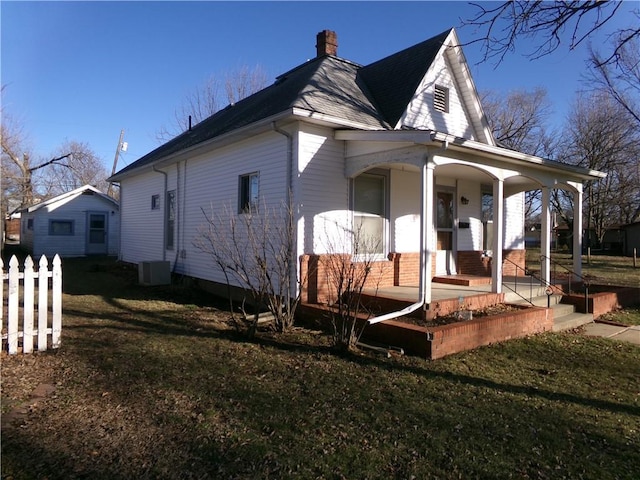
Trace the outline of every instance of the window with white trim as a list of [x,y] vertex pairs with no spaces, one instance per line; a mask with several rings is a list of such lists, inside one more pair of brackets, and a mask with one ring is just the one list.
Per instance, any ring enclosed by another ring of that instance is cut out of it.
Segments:
[[387,188],[387,174],[369,173],[364,173],[353,179],[352,187],[353,193],[354,246],[354,254],[359,255],[385,255],[388,247],[387,236],[387,219],[388,215]]
[[248,213],[257,209],[259,197],[259,172],[254,172],[252,173],[246,174],[239,176],[238,197],[238,209],[239,213]]
[[70,236],[74,235],[74,220],[58,220],[50,219],[49,222],[49,235],[54,236]]
[[175,190],[166,191],[165,227],[166,228],[165,235],[165,246],[167,250],[172,250],[174,247],[174,239],[175,221],[176,211]]
[[160,209],[160,196],[159,194],[155,194],[151,196],[151,208],[152,210],[156,210]]

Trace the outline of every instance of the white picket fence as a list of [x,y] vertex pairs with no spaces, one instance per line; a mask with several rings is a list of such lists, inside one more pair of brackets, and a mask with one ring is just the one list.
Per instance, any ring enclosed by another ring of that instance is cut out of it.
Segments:
[[[52,271],[48,269],[48,259],[43,255],[39,262],[38,269],[34,271],[34,263],[30,256],[25,259],[23,271],[19,271],[19,260],[14,256],[10,259],[8,272],[5,273],[3,262],[0,258],[0,271],[2,278],[0,285],[0,297],[2,301],[2,308],[0,312],[0,320],[2,327],[2,339],[3,349],[7,348],[9,354],[18,354],[19,338],[22,338],[22,353],[32,353],[34,345],[34,337],[37,338],[37,351],[47,350],[49,334],[51,338],[51,348],[59,348],[61,340],[62,316],[62,272],[60,256],[56,255],[52,263]],[[49,286],[50,282],[52,295],[51,310],[49,308]],[[8,287],[5,295],[5,281],[7,281]],[[20,319],[22,319],[22,331],[20,327]],[[51,326],[49,326],[49,319],[51,315]],[[37,317],[37,326],[33,323]],[[19,294],[22,285],[22,296]],[[5,318],[5,308],[7,308],[7,314]]]

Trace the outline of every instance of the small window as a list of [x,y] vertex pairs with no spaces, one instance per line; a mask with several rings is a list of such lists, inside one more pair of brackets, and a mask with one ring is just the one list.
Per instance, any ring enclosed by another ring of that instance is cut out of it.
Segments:
[[33,230],[33,226],[34,220],[33,218],[29,218],[27,221],[27,229],[29,230]]
[[449,89],[440,85],[435,85],[434,94],[434,106],[435,110],[446,113],[450,112],[449,111]]
[[74,234],[74,222],[71,220],[49,220],[49,235],[54,236],[68,236]]
[[167,250],[172,250],[174,247],[174,239],[175,217],[175,190],[171,190],[166,192],[166,199],[165,222],[166,227],[165,238],[165,245]]
[[156,195],[152,195],[151,200],[151,209],[154,210],[159,209],[160,207],[160,195],[158,194],[154,194]]
[[239,176],[239,213],[246,213],[256,209],[258,205],[259,193],[259,177],[258,173],[252,173]]

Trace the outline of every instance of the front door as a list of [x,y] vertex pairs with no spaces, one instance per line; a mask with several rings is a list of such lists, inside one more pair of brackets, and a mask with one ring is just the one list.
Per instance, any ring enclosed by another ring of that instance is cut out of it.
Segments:
[[89,212],[87,222],[88,227],[87,238],[87,255],[106,255],[108,251],[107,248],[107,221],[108,217],[106,212]]
[[451,191],[437,191],[435,206],[436,210],[435,214],[436,224],[436,275],[450,275],[456,273],[455,256],[455,247],[454,224],[455,214],[454,193]]

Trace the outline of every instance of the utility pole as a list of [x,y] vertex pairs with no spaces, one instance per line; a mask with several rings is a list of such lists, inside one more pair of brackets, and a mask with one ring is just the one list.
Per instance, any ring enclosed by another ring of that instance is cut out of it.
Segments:
[[[124,129],[122,129],[119,138],[118,143],[115,154],[114,161],[111,174],[112,176],[115,174],[120,151],[126,151],[126,145],[123,141],[124,135]],[[113,186],[113,183],[110,183],[108,189],[107,195],[111,195],[112,190]]]

